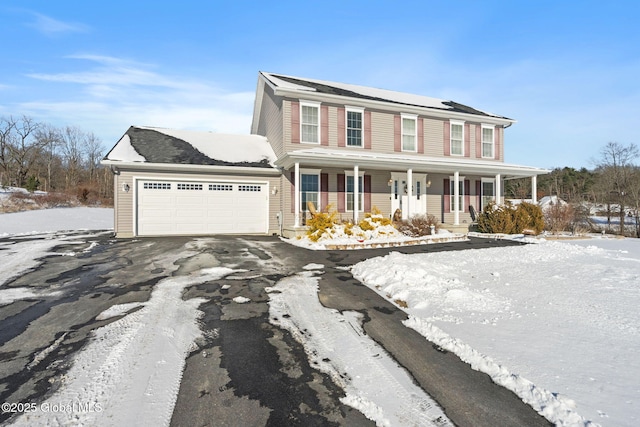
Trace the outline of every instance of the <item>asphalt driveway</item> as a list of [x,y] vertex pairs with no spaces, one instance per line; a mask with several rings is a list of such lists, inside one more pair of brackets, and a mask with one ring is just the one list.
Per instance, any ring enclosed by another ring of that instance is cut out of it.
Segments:
[[[284,278],[298,273],[309,263],[323,264],[326,269],[319,282],[319,300],[323,305],[340,310],[354,310],[363,314],[365,331],[410,372],[416,383],[437,401],[451,420],[458,426],[522,426],[549,425],[546,421],[512,393],[494,384],[487,375],[474,371],[454,355],[441,350],[401,323],[407,317],[404,313],[352,278],[341,266],[352,265],[364,259],[388,253],[388,249],[352,251],[310,251],[288,245],[275,238],[258,237],[172,238],[119,240],[97,233],[85,250],[73,256],[58,256],[73,249],[64,245],[58,246],[36,267],[0,287],[33,288],[36,295],[0,306],[0,402],[40,402],[59,387],[71,365],[73,355],[88,342],[92,330],[118,319],[96,320],[96,316],[113,305],[148,300],[155,285],[169,277],[186,276],[198,270],[215,266],[232,266],[238,273],[186,288],[183,299],[202,297],[208,301],[198,307],[205,314],[200,320],[201,329],[206,332],[187,359],[171,423],[175,426],[302,425],[374,425],[362,414],[338,400],[345,394],[329,377],[311,366],[302,346],[287,332],[270,323],[267,288]],[[404,253],[468,249],[514,244],[510,242],[474,239],[470,241],[392,249]],[[246,304],[234,304],[232,299],[239,296],[251,298]],[[7,421],[12,413],[1,413],[0,421]],[[191,245],[191,250],[184,255],[184,245]]]

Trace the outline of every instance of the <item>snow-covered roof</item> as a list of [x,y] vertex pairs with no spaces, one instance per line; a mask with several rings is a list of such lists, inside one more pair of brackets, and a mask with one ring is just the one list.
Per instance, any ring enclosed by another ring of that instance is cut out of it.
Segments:
[[314,79],[302,78],[271,73],[260,72],[271,84],[277,88],[300,93],[300,95],[315,93],[334,95],[367,100],[384,102],[431,109],[503,119],[513,121],[509,118],[476,109],[450,100],[446,100],[414,94],[400,92],[363,86]]
[[163,164],[164,163],[201,165],[255,167],[272,168],[276,158],[271,146],[265,137],[256,135],[239,135],[149,127],[141,127],[131,126],[104,159],[110,162],[143,163]]

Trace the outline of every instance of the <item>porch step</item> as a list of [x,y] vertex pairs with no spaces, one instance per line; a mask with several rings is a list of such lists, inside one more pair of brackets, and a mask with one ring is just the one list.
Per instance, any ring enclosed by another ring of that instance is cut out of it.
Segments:
[[444,223],[442,224],[441,225],[441,229],[442,228],[451,232],[451,233],[462,234],[468,234],[472,229],[472,225],[468,223],[464,223],[457,225]]

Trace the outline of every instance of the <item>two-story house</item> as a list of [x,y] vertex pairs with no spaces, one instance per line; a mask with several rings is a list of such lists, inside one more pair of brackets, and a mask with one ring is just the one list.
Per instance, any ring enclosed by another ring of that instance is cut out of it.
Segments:
[[450,230],[465,231],[470,223],[469,205],[479,210],[491,200],[501,201],[503,181],[512,178],[531,177],[533,196],[535,200],[537,175],[547,173],[544,169],[504,163],[505,129],[515,123],[512,119],[478,110],[455,102],[367,87],[259,72],[251,135],[229,135],[132,126],[101,162],[114,170],[115,230],[118,236],[183,234],[192,235],[227,233],[275,233],[290,237],[303,231],[310,201],[318,211],[332,206],[344,220],[356,220],[375,207],[387,216],[398,214],[405,218],[420,214],[433,214]]
[[549,172],[542,169],[504,163],[504,133],[515,120],[485,112],[451,101],[354,85],[294,77],[261,72],[259,76],[251,133],[266,136],[273,148],[277,158],[275,165],[283,170],[282,207],[285,235],[291,235],[303,224],[309,200],[320,210],[331,204],[340,213],[342,218],[355,220],[374,206],[390,217],[397,211],[405,218],[420,214],[433,214],[451,230],[466,230],[470,222],[469,205],[480,211],[489,200],[501,200],[503,180],[531,176],[534,199],[536,194],[536,176]]

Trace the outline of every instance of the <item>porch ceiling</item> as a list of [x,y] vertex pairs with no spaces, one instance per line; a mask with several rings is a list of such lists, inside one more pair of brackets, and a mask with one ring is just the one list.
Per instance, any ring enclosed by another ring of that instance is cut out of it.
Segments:
[[551,170],[526,166],[507,164],[499,162],[479,161],[462,158],[440,158],[420,156],[405,154],[388,154],[320,149],[313,148],[289,152],[276,161],[276,165],[285,169],[291,169],[297,162],[302,167],[332,168],[337,167],[352,168],[356,165],[362,168],[368,168],[377,170],[400,171],[411,169],[415,172],[424,173],[442,173],[446,174],[457,172],[465,174],[482,175],[502,175],[503,179],[528,177],[546,174]]

